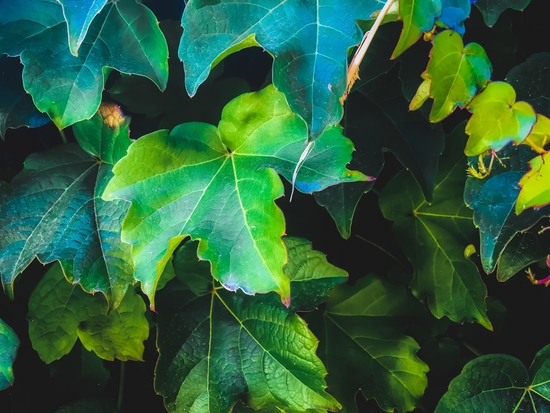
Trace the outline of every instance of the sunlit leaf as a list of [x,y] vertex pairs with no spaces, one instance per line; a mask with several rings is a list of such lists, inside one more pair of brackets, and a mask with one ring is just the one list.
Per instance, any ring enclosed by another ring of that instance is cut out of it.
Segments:
[[14,382],[13,364],[15,360],[20,343],[18,338],[14,331],[0,317],[0,391],[10,387]]
[[[277,291],[286,303],[289,299],[289,281],[281,269],[286,261],[286,253],[281,238],[284,232],[284,217],[273,201],[283,194],[283,186],[277,173],[291,181],[301,155],[306,148],[307,130],[305,122],[290,111],[283,94],[270,86],[258,92],[241,95],[225,106],[219,127],[202,123],[181,124],[170,132],[162,130],[141,138],[130,146],[128,155],[114,167],[114,175],[105,192],[105,197],[129,200],[133,204],[123,224],[123,239],[131,243],[136,269],[135,277],[142,282],[142,289],[150,297],[152,304],[158,278],[175,248],[187,236],[200,240],[199,257],[211,262],[213,276],[230,290],[241,289],[250,294],[261,292]],[[340,182],[361,181],[367,179],[360,172],[346,170],[345,166],[351,159],[352,143],[341,135],[341,127],[331,127],[315,141],[295,180],[296,189],[309,194]]]
[[274,56],[273,81],[275,86],[286,95],[291,109],[305,120],[312,137],[318,137],[326,127],[338,123],[343,114],[340,100],[346,88],[347,50],[361,42],[362,34],[357,25],[356,20],[370,20],[372,13],[382,8],[382,4],[376,0],[354,0],[307,2],[292,0],[283,2],[268,0],[261,2],[246,0],[238,1],[224,0],[214,3],[204,0],[191,0],[187,4],[182,17],[183,34],[178,55],[183,60],[186,76],[186,88],[191,96],[195,94],[198,88],[208,76],[211,68],[226,56],[246,47],[260,46]]
[[440,318],[446,316],[458,323],[475,320],[487,328],[491,328],[485,305],[486,288],[475,265],[464,257],[464,250],[476,235],[471,213],[463,203],[463,187],[465,179],[465,159],[461,154],[465,136],[461,129],[464,125],[460,123],[447,141],[448,147],[442,157],[436,180],[436,188],[433,202],[429,205],[411,174],[406,171],[401,171],[388,183],[382,192],[379,203],[385,218],[394,222],[393,227],[394,236],[415,268],[415,277],[411,285],[416,296],[420,298],[427,296],[429,308],[435,317]]
[[550,378],[550,346],[546,346],[537,353],[529,370],[516,357],[500,354],[485,355],[474,359],[467,364],[459,376],[452,380],[447,393],[442,397],[437,406],[435,413],[482,412],[492,411],[502,413],[525,412],[541,413],[547,411],[550,407],[550,393],[548,385]]
[[[158,293],[158,344],[160,356],[155,373],[155,390],[165,397],[165,406],[169,412],[205,412],[228,413],[239,399],[260,412],[282,412],[330,410],[339,409],[339,403],[325,391],[325,367],[316,355],[317,341],[303,320],[282,304],[279,297],[273,293],[249,296],[239,292],[228,292],[212,279],[207,267],[199,275],[209,288],[197,295],[197,283],[187,284],[188,277],[177,273],[177,279]],[[289,263],[284,272],[291,281],[292,301],[310,305],[312,296],[317,297],[314,301],[325,297],[332,287],[345,279],[346,272],[328,264],[305,240],[289,239]],[[179,252],[196,249],[197,243],[187,242]],[[189,263],[194,266],[197,259],[196,255]],[[310,297],[303,296],[314,292]]]
[[430,60],[425,74],[426,78],[431,79],[430,95],[434,100],[429,119],[433,122],[439,122],[451,114],[458,107],[466,107],[479,90],[485,87],[491,76],[491,65],[483,48],[478,43],[469,43],[465,47],[459,34],[453,31],[448,30],[437,35],[434,39]]
[[85,290],[91,292],[102,292],[116,307],[133,281],[133,264],[129,245],[121,242],[120,235],[122,221],[129,205],[121,201],[107,202],[99,198],[112,175],[112,164],[125,154],[130,142],[128,138],[128,121],[115,105],[104,105],[92,119],[74,126],[77,139],[88,153],[75,144],[67,144],[30,155],[25,162],[25,168],[8,184],[0,182],[0,271],[3,287],[12,296],[15,277],[24,270],[36,256],[43,263],[60,260],[67,276],[71,281],[81,283]]
[[516,10],[523,10],[530,2],[530,0],[497,0],[499,1],[491,0],[477,0],[475,4],[481,12],[485,21],[488,26],[493,26],[496,22],[501,13],[508,8]]
[[67,282],[59,265],[57,263],[48,270],[35,288],[29,300],[29,334],[33,347],[44,362],[49,363],[60,358],[69,353],[78,338],[86,349],[94,352],[100,357],[107,360],[142,360],[144,348],[143,341],[148,337],[149,325],[144,315],[146,308],[142,298],[133,291],[129,290],[116,310],[108,311],[107,303],[101,295],[91,295],[84,292],[80,286]]
[[151,11],[134,0],[121,0],[108,3],[93,20],[78,50],[78,56],[72,55],[69,49],[67,27],[61,4],[54,0],[0,0],[0,32],[0,54],[6,53],[10,56],[20,56],[23,64],[23,83],[25,90],[32,95],[34,103],[40,111],[46,112],[60,129],[84,119],[89,119],[98,109],[105,80],[111,68],[127,73],[136,74],[150,78],[159,88],[164,89],[168,75],[168,54],[166,42]]
[[524,175],[519,182],[521,190],[518,196],[515,210],[518,215],[527,208],[539,208],[550,204],[550,165],[550,151],[534,158],[529,162],[531,170]]
[[491,82],[484,91],[475,97],[468,106],[468,110],[473,113],[466,127],[466,133],[470,136],[466,144],[465,152],[467,156],[473,156],[481,154],[489,149],[500,150],[507,144],[511,142],[519,144],[527,137],[536,121],[536,115],[531,105],[522,101],[516,103],[516,95],[514,89],[507,82]]

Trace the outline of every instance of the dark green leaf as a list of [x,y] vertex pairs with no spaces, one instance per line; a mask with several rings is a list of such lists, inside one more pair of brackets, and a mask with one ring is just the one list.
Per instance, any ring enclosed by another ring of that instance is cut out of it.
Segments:
[[497,412],[502,413],[523,412],[540,413],[548,411],[550,407],[550,393],[548,383],[550,379],[550,346],[546,346],[538,352],[529,370],[517,359],[507,355],[495,354],[478,357],[467,364],[460,375],[451,381],[448,391],[439,402],[435,412],[443,413]]
[[395,222],[393,226],[394,236],[415,268],[415,277],[411,285],[414,293],[420,298],[427,296],[429,308],[437,319],[446,316],[458,323],[475,320],[487,328],[491,328],[491,323],[487,315],[485,306],[486,288],[475,265],[464,257],[464,248],[471,243],[475,233],[471,211],[464,205],[463,192],[466,159],[461,154],[465,137],[463,130],[464,124],[460,124],[446,142],[449,146],[442,157],[436,180],[436,187],[432,204],[427,203],[412,175],[405,171],[398,173],[387,185],[382,192],[379,202],[382,212],[387,219]]
[[362,34],[357,25],[356,20],[370,20],[372,12],[381,9],[382,5],[377,0],[354,0],[307,2],[293,0],[284,2],[274,1],[257,2],[246,0],[236,3],[229,0],[218,1],[214,4],[205,0],[192,0],[187,3],[182,19],[184,30],[178,56],[183,60],[186,76],[186,88],[191,96],[195,94],[198,88],[208,76],[211,69],[226,56],[246,47],[260,46],[274,56],[273,75],[274,85],[286,95],[291,109],[305,120],[312,137],[318,137],[327,126],[337,124],[343,115],[340,100],[346,90],[347,50],[361,42]]
[[[153,303],[158,278],[177,245],[188,236],[200,240],[199,257],[211,262],[213,276],[230,290],[240,289],[251,294],[276,290],[287,304],[290,297],[289,281],[281,269],[286,261],[286,252],[281,240],[284,230],[284,217],[273,201],[283,194],[283,187],[277,172],[291,182],[301,156],[306,148],[307,130],[305,123],[289,109],[283,94],[269,86],[261,91],[242,95],[232,101],[225,107],[219,127],[202,123],[188,123],[180,125],[170,132],[162,130],[141,138],[130,147],[128,156],[122,159],[114,168],[115,175],[105,192],[105,197],[123,199],[133,203],[123,225],[123,239],[133,244],[133,254],[136,265],[136,278],[142,282],[142,288]],[[351,158],[352,143],[341,135],[341,127],[328,128],[316,141],[295,179],[296,189],[309,194],[340,182],[364,181],[366,177],[359,172],[346,170],[345,166]]]
[[111,401],[106,399],[83,399],[85,400],[80,400],[70,405],[61,408],[54,413],[118,413],[118,411]]
[[485,22],[488,26],[493,26],[502,12],[506,9],[509,8],[516,10],[523,10],[530,2],[530,0],[478,0],[475,4],[483,15]]
[[[77,144],[66,144],[48,151],[30,155],[25,162],[25,168],[9,184],[1,183],[0,200],[0,272],[5,290],[13,297],[13,284],[16,276],[24,270],[36,256],[44,264],[60,259],[67,277],[72,281],[81,283],[86,292],[102,292],[116,308],[133,280],[133,265],[130,245],[122,243],[120,237],[120,228],[128,206],[124,201],[107,202],[99,198],[112,175],[112,163],[125,153],[130,141],[128,137],[128,123],[115,105],[104,105],[92,119],[75,126],[75,135],[89,153],[84,152]],[[100,162],[89,154],[99,157]]]
[[10,387],[14,382],[13,364],[15,360],[20,343],[18,338],[14,331],[0,318],[0,391]]

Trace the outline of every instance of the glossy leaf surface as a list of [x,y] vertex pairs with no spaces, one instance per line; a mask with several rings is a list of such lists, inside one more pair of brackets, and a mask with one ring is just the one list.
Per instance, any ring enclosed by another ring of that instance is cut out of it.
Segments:
[[144,315],[146,308],[143,299],[132,290],[129,290],[116,310],[108,311],[107,303],[102,295],[91,295],[84,292],[80,286],[67,282],[59,265],[57,263],[44,275],[29,298],[29,334],[33,347],[44,362],[49,363],[62,357],[70,352],[78,338],[87,350],[92,351],[105,360],[142,360],[144,347],[143,342],[149,335],[149,325]]
[[550,346],[546,346],[537,353],[529,370],[515,357],[499,354],[484,355],[469,362],[464,368],[461,374],[451,381],[448,392],[444,395],[438,404],[435,413],[463,413],[475,411],[496,411],[504,413],[521,412],[543,413],[550,408],[550,392],[547,385],[550,380]]
[[468,110],[473,114],[466,126],[466,133],[470,136],[466,145],[465,152],[467,156],[473,156],[481,154],[490,149],[498,151],[511,142],[519,144],[527,137],[536,121],[536,115],[532,107],[524,101],[516,102],[516,95],[514,89],[509,84],[502,82],[491,82],[484,91],[475,97],[468,106]]
[[[156,369],[155,389],[165,397],[165,406],[169,412],[230,412],[233,406],[240,398],[256,410],[269,412],[274,411],[334,410],[340,407],[339,403],[325,391],[324,377],[326,373],[323,364],[315,354],[317,341],[303,320],[282,304],[278,296],[272,293],[253,296],[227,291],[214,281],[206,267],[193,279],[177,274],[177,279],[158,293],[158,344],[160,356]],[[322,300],[334,285],[345,280],[346,272],[329,264],[304,240],[290,239],[285,241],[289,248],[289,263],[285,268],[285,274],[291,280],[292,302],[298,307]],[[196,250],[197,243],[187,242],[176,254]],[[188,264],[195,267],[196,255]],[[196,288],[202,282],[202,293]]]
[[429,308],[435,317],[440,318],[446,316],[457,323],[474,320],[491,329],[491,324],[486,313],[485,302],[486,288],[475,265],[464,257],[464,248],[470,244],[475,234],[472,218],[472,214],[464,204],[462,197],[465,175],[464,171],[465,159],[460,153],[465,137],[460,124],[446,142],[450,145],[443,154],[437,177],[433,203],[428,204],[412,176],[406,171],[401,171],[388,183],[382,192],[379,203],[381,209],[386,219],[394,221],[392,233],[415,268],[415,277],[411,285],[414,294],[420,298],[427,296]]
[[282,2],[270,0],[259,1],[245,0],[237,2],[225,0],[214,3],[204,0],[192,0],[187,3],[182,19],[184,30],[178,54],[185,67],[187,92],[192,96],[208,76],[211,68],[226,56],[246,47],[260,46],[274,56],[273,81],[276,88],[285,94],[292,110],[304,119],[312,136],[317,138],[327,126],[337,124],[343,115],[340,100],[346,88],[347,50],[360,42],[363,35],[356,24],[356,20],[370,20],[372,12],[381,9],[382,5],[377,0],[307,1],[293,0]]
[[21,79],[22,66],[17,59],[12,59],[5,56],[0,56],[0,138],[4,139],[8,128],[16,129],[22,126],[37,127],[41,126],[49,122],[48,116],[38,111],[34,105],[30,96],[24,91]]
[[464,47],[461,37],[458,33],[448,30],[437,35],[434,40],[426,75],[431,81],[430,95],[434,100],[430,115],[430,121],[439,122],[451,114],[458,107],[466,107],[479,90],[485,87],[491,76],[491,65],[483,48],[478,43],[470,43]]
[[[5,53],[11,56],[20,56],[24,66],[23,83],[25,90],[31,94],[36,105],[40,111],[46,112],[60,129],[84,119],[89,119],[98,109],[106,76],[111,68],[124,72],[148,77],[162,89],[166,86],[168,74],[168,53],[165,39],[152,12],[140,3],[133,0],[122,0],[109,3],[92,22],[78,50],[78,56],[72,55],[69,49],[67,27],[61,4],[53,0],[1,0],[0,30],[4,34],[0,39],[0,54]],[[65,2],[68,7],[76,2]],[[76,27],[71,22],[68,27]],[[78,40],[83,33],[78,33]]]
[[489,26],[493,26],[496,22],[501,13],[505,10],[509,8],[516,10],[522,10],[527,7],[531,0],[478,0],[475,4],[481,12],[483,16],[485,23]]
[[360,390],[367,399],[374,398],[383,411],[392,412],[396,409],[400,412],[410,411],[419,405],[419,401],[427,386],[427,376],[428,366],[416,356],[419,345],[410,337],[406,336],[404,332],[411,317],[421,315],[423,308],[407,290],[404,285],[391,285],[375,274],[371,274],[356,282],[354,286],[345,285],[339,286],[330,292],[323,318],[320,353],[329,372],[327,379],[330,391],[343,404],[345,411],[350,413],[358,411],[355,401],[355,394]]
[[[281,269],[286,261],[286,253],[281,238],[284,232],[284,217],[273,201],[283,195],[283,186],[277,173],[291,181],[308,135],[305,122],[290,111],[283,94],[270,86],[260,91],[239,96],[225,107],[219,127],[202,123],[181,124],[170,132],[162,130],[141,138],[130,147],[128,156],[122,159],[114,168],[115,175],[105,191],[105,197],[131,200],[132,205],[123,225],[123,239],[133,244],[133,254],[136,265],[136,278],[142,282],[142,290],[153,300],[157,281],[170,256],[181,240],[188,236],[200,240],[199,257],[212,262],[212,274],[229,290],[241,289],[250,294],[277,290],[285,303],[290,301],[289,281]],[[346,170],[345,166],[351,159],[352,143],[341,135],[341,127],[332,127],[317,139],[296,177],[295,184],[298,190],[309,194],[340,182],[366,180],[360,172]]]
[[15,376],[14,378],[13,364],[15,360],[20,343],[18,337],[8,324],[6,324],[0,317],[0,391],[9,388],[14,382]]
[[113,105],[104,105],[91,120],[75,126],[75,135],[88,153],[75,144],[62,145],[45,152],[34,153],[27,158],[24,169],[9,184],[1,183],[0,202],[0,272],[5,290],[12,296],[15,277],[24,270],[36,256],[43,263],[60,260],[70,281],[81,283],[86,291],[103,293],[116,307],[133,281],[133,265],[129,245],[122,243],[120,239],[121,223],[127,211],[127,204],[119,201],[113,202],[103,201],[100,197],[112,174],[112,164],[125,154],[130,141],[128,137],[128,120],[124,118],[119,108]]
[[550,160],[549,152],[534,158],[529,162],[531,169],[528,173],[523,176],[519,182],[521,190],[518,196],[515,210],[518,215],[527,208],[538,208],[550,204],[550,168],[548,164]]

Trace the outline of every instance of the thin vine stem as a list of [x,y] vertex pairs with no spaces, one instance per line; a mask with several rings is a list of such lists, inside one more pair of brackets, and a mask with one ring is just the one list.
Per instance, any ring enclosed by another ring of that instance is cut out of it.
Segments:
[[406,270],[408,270],[408,268],[396,257],[388,251],[382,247],[375,243],[361,236],[356,234],[355,236],[365,242],[377,248],[386,254],[399,264]]
[[67,138],[63,130],[61,129],[59,129],[59,132],[61,137],[64,144],[67,144],[68,142]]

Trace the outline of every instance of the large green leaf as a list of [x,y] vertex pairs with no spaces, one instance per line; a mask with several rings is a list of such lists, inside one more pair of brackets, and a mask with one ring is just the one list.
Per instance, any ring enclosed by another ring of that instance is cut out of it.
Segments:
[[491,76],[491,64],[483,48],[478,43],[469,43],[464,47],[463,42],[459,34],[453,31],[447,30],[437,35],[434,40],[429,63],[425,75],[427,81],[431,82],[430,95],[434,100],[429,119],[433,122],[439,122],[451,114],[458,107],[464,107],[469,104],[475,94],[486,86]]
[[356,20],[370,20],[372,13],[383,6],[376,0],[307,1],[293,0],[282,2],[274,0],[253,1],[249,0],[224,0],[213,3],[206,0],[191,0],[187,4],[182,17],[183,32],[179,52],[185,68],[187,89],[191,97],[208,76],[211,68],[228,55],[246,47],[260,46],[274,56],[273,81],[275,86],[285,94],[292,110],[304,119],[312,136],[318,137],[327,126],[337,124],[343,115],[340,100],[346,90],[347,50],[361,42],[362,33],[356,24]]
[[431,30],[435,23],[435,18],[439,17],[442,11],[441,0],[401,0],[399,3],[399,16],[403,23],[403,29],[397,45],[391,57],[396,58],[419,39],[423,32],[427,32]]
[[[308,329],[306,323],[294,313],[293,309],[284,307],[274,293],[251,296],[239,292],[229,292],[213,280],[207,267],[203,267],[194,279],[177,271],[177,278],[158,293],[158,345],[160,355],[155,374],[155,390],[165,397],[165,406],[169,412],[229,412],[239,399],[257,410],[268,412],[275,411],[293,412],[311,409],[334,410],[340,407],[339,403],[325,391],[325,368],[315,353],[318,341]],[[289,248],[289,262],[284,272],[291,282],[293,305],[309,307],[313,303],[322,300],[333,286],[345,280],[346,273],[330,264],[304,240],[291,238],[284,240]],[[196,254],[193,259],[187,252],[196,250],[197,243],[188,242],[177,252],[189,258],[189,265],[196,269]],[[204,288],[197,289],[199,278]]]
[[388,183],[382,192],[379,201],[380,207],[386,219],[394,221],[393,228],[394,236],[415,268],[415,277],[411,285],[414,293],[420,298],[427,296],[429,308],[437,319],[446,316],[458,323],[475,320],[487,328],[491,328],[491,323],[487,315],[485,306],[486,288],[475,265],[464,256],[464,248],[471,243],[475,235],[472,214],[463,203],[464,167],[467,161],[461,154],[465,136],[460,123],[447,141],[448,147],[444,153],[437,176],[433,202],[429,205],[411,174],[406,171],[401,171]]
[[529,4],[531,0],[478,0],[475,4],[481,12],[483,16],[485,23],[489,26],[493,26],[496,22],[501,13],[506,9],[509,8],[516,10],[523,10]]
[[448,392],[441,399],[436,408],[436,413],[455,413],[488,412],[510,413],[517,412],[544,413],[550,409],[550,392],[548,384],[550,380],[550,346],[546,346],[537,353],[528,371],[521,361],[511,356],[500,354],[492,354],[479,357],[469,362],[464,368],[461,374],[451,381]]
[[356,282],[354,286],[345,285],[339,286],[331,291],[323,316],[323,322],[318,333],[314,330],[321,337],[320,354],[329,372],[327,379],[330,391],[344,406],[344,413],[358,412],[355,400],[356,393],[360,390],[366,398],[374,398],[382,410],[392,412],[396,409],[400,412],[410,411],[419,406],[421,396],[426,388],[428,366],[415,355],[420,348],[412,337],[405,336],[404,332],[413,316],[422,315],[423,306],[403,286],[390,284],[377,275],[371,274]]
[[142,360],[144,347],[143,342],[148,336],[149,326],[144,314],[146,309],[144,301],[133,289],[129,290],[116,310],[111,310],[107,315],[108,307],[102,295],[91,295],[84,292],[80,286],[67,282],[60,266],[56,263],[48,271],[35,288],[29,300],[29,334],[33,347],[44,362],[49,363],[60,358],[69,353],[78,337],[86,349],[94,352],[100,357],[107,360]]
[[[168,54],[166,42],[151,11],[134,0],[122,0],[108,3],[92,22],[78,50],[78,56],[71,54],[68,43],[69,38],[61,4],[54,0],[0,0],[0,33],[0,54],[4,53],[10,56],[20,56],[24,66],[23,81],[25,90],[31,94],[34,102],[40,111],[46,112],[60,129],[84,119],[89,119],[98,109],[106,76],[111,68],[127,73],[137,74],[150,78],[162,90],[166,85],[168,74]],[[75,27],[76,23],[69,23],[69,27]],[[78,39],[86,33],[78,33]]]
[[[356,150],[352,167],[370,176],[378,176],[384,164],[384,152],[389,149],[405,167],[410,170],[421,187],[424,194],[431,201],[440,157],[445,143],[442,125],[431,125],[421,113],[408,111],[408,102],[402,93],[402,86],[399,79],[386,76],[380,76],[360,88],[349,96],[346,108],[344,134],[354,142]],[[347,238],[351,235],[351,226],[355,209],[363,193],[371,189],[373,182],[360,182],[335,185],[315,194],[316,201],[327,209],[335,221],[342,237]]]
[[7,128],[15,129],[22,126],[37,127],[41,126],[49,122],[49,118],[44,114],[39,112],[34,105],[31,98],[24,90],[21,79],[21,73],[23,68],[18,59],[12,59],[5,56],[0,56],[0,138],[4,139]]
[[[464,203],[474,210],[474,224],[479,227],[480,237],[480,254],[483,267],[488,274],[494,271],[500,256],[508,243],[517,233],[525,231],[531,227],[543,217],[550,214],[550,207],[535,210],[531,209],[525,211],[518,216],[516,212],[516,201],[520,192],[519,181],[529,168],[528,162],[534,153],[525,145],[516,146],[508,145],[500,153],[504,167],[494,159],[490,177],[483,180],[470,177],[467,182],[464,194]],[[469,162],[477,164],[479,157],[472,157]],[[491,156],[487,156],[484,161],[487,165]]]
[[112,164],[125,154],[130,142],[128,138],[128,120],[124,118],[119,108],[113,105],[103,105],[93,119],[74,126],[75,135],[85,151],[75,144],[68,144],[56,147],[51,150],[30,155],[25,162],[25,168],[8,184],[0,182],[0,272],[4,289],[12,296],[15,277],[24,270],[36,256],[43,264],[59,259],[69,280],[81,283],[86,291],[103,293],[117,307],[133,279],[133,265],[130,245],[122,243],[120,237],[121,225],[128,208],[124,201],[107,202],[99,198],[112,175]]
[[[242,95],[232,101],[225,107],[219,127],[202,123],[181,124],[170,132],[162,130],[143,137],[131,145],[128,155],[115,166],[113,178],[106,189],[104,197],[131,200],[132,205],[123,225],[123,239],[131,243],[136,267],[135,277],[142,282],[142,288],[153,304],[157,281],[174,249],[187,236],[200,240],[199,257],[211,262],[213,276],[230,290],[241,289],[250,294],[277,290],[285,303],[289,301],[289,281],[281,269],[286,261],[286,252],[280,237],[284,234],[284,217],[274,201],[283,194],[283,187],[277,172],[291,182],[301,156],[306,148],[307,125],[290,110],[283,94],[270,85],[261,91]],[[341,128],[333,127],[324,132],[313,145],[295,180],[296,189],[309,194],[341,182],[361,181],[368,178],[358,172],[346,170],[345,166],[351,159],[352,143],[341,135]]]
[[20,343],[18,338],[14,331],[0,317],[0,391],[10,387],[14,382],[13,364],[15,360]]
[[504,82],[491,82],[483,92],[478,95],[469,103],[468,108],[472,115],[466,127],[466,133],[470,136],[464,150],[467,156],[473,156],[482,154],[489,149],[498,151],[511,141],[518,145],[528,136],[536,121],[536,115],[531,105],[522,101],[516,103],[516,95],[512,86]]
[[518,196],[515,210],[518,215],[527,208],[538,208],[550,204],[550,169],[548,165],[550,162],[549,152],[534,158],[529,162],[531,169],[523,176],[519,182],[521,190]]

